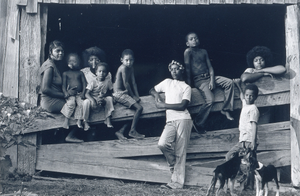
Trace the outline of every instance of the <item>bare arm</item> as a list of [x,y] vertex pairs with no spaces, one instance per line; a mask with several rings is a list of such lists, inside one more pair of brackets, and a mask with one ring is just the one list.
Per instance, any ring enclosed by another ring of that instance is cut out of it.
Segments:
[[151,89],[150,89],[149,93],[154,97],[156,102],[163,102],[163,100],[159,93],[153,88]]
[[134,95],[133,98],[135,98],[136,101],[140,101],[139,95],[136,82],[135,79],[134,73],[132,70],[131,77],[131,78],[133,90]]
[[278,75],[282,74],[286,72],[286,68],[285,67],[281,65],[276,65],[278,66],[268,67],[264,68],[260,70],[255,70],[255,72],[262,73],[267,73],[271,74]]
[[82,88],[81,98],[84,99],[85,98],[86,90],[87,82],[85,76],[83,72],[79,72],[81,73],[81,80],[83,87],[82,85],[83,90]]
[[205,49],[206,62],[209,72],[210,76],[210,80],[211,80],[209,85],[209,89],[212,90],[215,88],[215,79],[214,70],[209,59],[209,57],[207,52]]
[[51,97],[62,98],[64,98],[64,94],[63,92],[59,92],[55,90],[54,91],[51,87],[53,75],[53,68],[50,68],[46,70],[45,69],[42,83],[41,91],[42,89],[42,93],[47,95]]
[[253,121],[250,122],[251,124],[252,137],[253,135],[252,140],[253,149],[252,150],[256,149],[257,145],[256,147],[257,141],[256,143],[257,137],[257,123]]
[[67,91],[67,76],[66,72],[63,72],[62,79],[63,81],[62,86],[62,90],[64,94],[64,97],[67,98],[70,96]]
[[123,79],[123,83],[125,88],[128,92],[128,94],[132,97],[136,96],[135,95],[132,90],[129,82],[132,79],[128,76],[130,75],[129,70],[125,69],[127,68],[123,68],[119,71],[121,71],[122,79]]
[[235,83],[239,90],[240,94],[240,99],[243,100],[244,99],[244,95],[242,89],[240,85],[240,79],[233,79],[234,84]]
[[256,81],[265,75],[263,74],[265,73],[252,73],[244,72],[241,76],[240,78],[243,83],[251,83]]
[[184,53],[184,60],[186,72],[186,76],[187,84],[191,86],[191,72],[190,57],[190,53],[188,49],[186,49]]
[[95,100],[90,94],[91,91],[87,89],[85,95],[86,98],[91,101],[91,104],[92,108],[95,108],[97,105]]

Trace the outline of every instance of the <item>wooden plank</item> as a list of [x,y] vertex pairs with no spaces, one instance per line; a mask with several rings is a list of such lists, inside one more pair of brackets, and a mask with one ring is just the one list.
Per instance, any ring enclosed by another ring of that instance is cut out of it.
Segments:
[[[2,52],[0,52],[0,92],[3,92],[3,86],[4,68],[5,68],[4,63],[5,56],[6,50],[5,51],[7,39],[7,28],[0,28],[0,47]],[[1,27],[5,27],[7,25],[8,15],[8,1],[0,1],[0,25]]]
[[165,0],[164,3],[166,5],[175,5],[175,2],[177,1],[173,0]]
[[[264,77],[256,83],[259,87],[259,96],[255,103],[259,107],[263,107],[275,105],[280,105],[289,104],[290,100],[289,95],[289,79],[285,78],[286,77],[272,79],[269,77]],[[34,132],[51,129],[58,128],[62,126],[64,118],[62,114],[50,114],[55,118],[43,119],[36,119],[32,126],[27,128],[24,131],[24,133]],[[140,103],[144,109],[141,118],[151,118],[165,116],[165,110],[156,108],[154,100],[152,96],[146,96],[142,97]],[[112,115],[112,121],[118,121],[131,120],[135,112],[119,104],[116,104],[114,113]],[[188,107],[191,114],[198,113],[200,107],[204,102],[203,98],[197,89],[192,89],[192,98],[191,102]],[[224,94],[221,89],[217,88],[214,93],[215,93],[215,102],[212,111],[221,111],[223,104]],[[104,113],[105,112],[101,111],[97,113],[92,113],[90,120],[91,123],[102,123],[104,120]],[[241,102],[238,96],[239,92],[236,89],[235,94],[234,110],[235,109],[241,108]],[[76,122],[73,118],[70,122],[70,125],[76,125]]]
[[164,0],[153,0],[154,4],[160,5],[164,5]]
[[[36,169],[38,170],[59,172],[76,174],[93,176],[97,176],[130,180],[134,180],[151,182],[166,183],[170,181],[171,174],[168,167],[165,162],[164,165],[160,165],[155,162],[147,162],[131,160],[115,159],[110,159],[109,158],[98,160],[101,162],[96,162],[93,164],[85,164],[84,162],[76,160],[70,162],[42,159],[38,160]],[[208,168],[194,167],[186,166],[186,180],[185,185],[201,185],[206,184],[211,180],[212,169]]]
[[41,56],[41,38],[40,7],[37,14],[29,14],[25,12],[24,8],[22,8],[21,20],[20,51],[20,67],[19,69],[21,73],[19,79],[19,100],[22,101],[27,102],[33,105],[37,105],[37,101],[38,97],[37,87],[40,83],[40,77],[38,77],[39,70],[41,63],[40,54]]
[[26,12],[29,13],[34,14],[38,13],[38,0],[29,0],[27,1]]
[[291,90],[290,97],[290,106],[291,128],[291,177],[293,186],[300,187],[300,135],[300,107],[299,109],[300,102],[299,97],[300,91],[299,87],[300,83],[300,77],[299,79],[300,70],[299,66],[300,60],[300,52],[299,23],[299,17],[300,13],[298,5],[292,5],[287,7],[286,22],[285,32],[286,30],[286,54],[288,66],[287,65],[288,70],[287,70],[291,77],[290,80],[290,86]]
[[36,159],[36,147],[32,145],[36,145],[37,141],[37,134],[35,133],[31,133],[33,134],[27,134],[23,136],[22,141],[24,141],[25,145],[23,144],[19,144],[18,147],[18,172],[27,174],[32,175],[35,173]]
[[76,0],[76,4],[90,4],[90,0]]
[[45,49],[47,34],[47,29],[48,13],[48,5],[44,4],[41,4],[40,7],[41,12],[40,13],[40,19],[41,35],[41,45],[40,62],[39,60],[40,66],[45,60],[45,52],[44,54]]
[[19,70],[18,72],[19,56],[19,44],[18,35],[17,37],[19,30],[19,20],[18,16],[19,12],[17,5],[17,0],[10,0],[12,1],[8,1],[8,15],[7,22],[6,26],[8,31],[8,35],[4,38],[6,38],[6,47],[4,47],[5,54],[3,62],[4,69],[3,74],[3,92],[4,96],[12,97],[17,98],[18,96],[18,76]]
[[19,0],[17,4],[20,6],[27,6],[27,1],[29,0]]
[[[162,155],[161,151],[158,149],[157,144],[160,137],[151,137],[141,140],[129,139],[126,141],[113,140],[109,141],[88,142],[77,144],[67,143],[61,144],[41,145],[38,150],[39,157],[51,157],[48,159],[59,159],[65,157],[71,152],[77,152],[71,156],[75,157],[80,157],[87,156],[94,157],[93,159],[106,157],[123,158],[128,157]],[[192,133],[187,152],[188,154],[193,153],[203,153],[226,152],[238,142],[238,136],[239,132],[238,129],[225,129],[227,130],[211,131],[205,134],[200,135],[195,133]],[[289,122],[281,122],[278,123],[259,125],[258,135],[260,144],[259,146],[259,150],[290,150],[290,145]]]
[[12,146],[7,149],[6,150],[5,154],[10,156],[10,161],[11,159],[12,166],[10,170],[13,171],[16,169],[17,169],[18,164],[17,160],[18,162],[18,156],[17,158],[18,152],[18,146],[16,145],[14,145]]

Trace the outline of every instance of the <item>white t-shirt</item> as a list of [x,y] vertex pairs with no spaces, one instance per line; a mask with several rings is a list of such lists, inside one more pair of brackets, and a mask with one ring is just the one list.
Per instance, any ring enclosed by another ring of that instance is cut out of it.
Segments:
[[239,123],[239,132],[240,130],[239,142],[245,141],[250,142],[254,141],[252,139],[251,122],[256,122],[257,124],[259,117],[259,111],[255,104],[247,105],[245,99],[243,99],[242,102],[243,106],[241,111]]
[[[165,80],[161,82],[153,88],[158,92],[164,92],[165,94],[165,103],[170,104],[177,104],[182,102],[182,100],[186,100],[191,101],[191,87],[184,82],[182,81],[169,79],[165,79]],[[167,111],[166,109],[166,120],[167,122],[176,120],[191,119],[191,117],[187,109],[183,111],[172,110],[168,109]]]

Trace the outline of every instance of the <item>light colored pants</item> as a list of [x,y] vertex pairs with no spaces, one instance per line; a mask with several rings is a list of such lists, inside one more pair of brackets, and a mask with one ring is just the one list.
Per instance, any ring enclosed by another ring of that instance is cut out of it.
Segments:
[[[80,96],[81,95],[77,95],[75,96],[71,96],[66,99],[66,102],[61,110],[61,112],[66,118],[70,118],[72,115],[74,113],[74,118],[77,119],[82,119],[82,107],[83,101]],[[75,114],[74,112],[75,111]]]
[[[106,123],[106,119],[111,116],[113,111],[114,111],[113,100],[114,99],[110,96],[106,96],[108,97],[104,97],[104,99],[106,102],[105,107],[104,105],[105,113],[105,121]],[[91,110],[91,101],[89,99],[85,99],[83,102],[83,108],[82,106],[83,112],[83,120],[87,121],[88,123],[89,119]],[[96,109],[92,110],[97,112],[101,110],[103,107],[99,105]]]
[[[199,111],[195,118],[195,124],[199,127],[204,127],[204,124],[209,115],[215,100],[214,93],[209,88],[210,78],[203,78],[199,77],[195,79],[194,78],[194,83],[195,87],[199,90],[202,96],[204,97],[205,102],[206,103],[201,106]],[[233,111],[234,93],[234,84],[232,80],[228,78],[220,76],[216,76],[215,79],[215,83],[216,87],[221,87],[224,91],[225,98],[224,100],[224,104],[222,108],[222,110],[227,111]]]
[[185,180],[185,174],[186,152],[187,148],[190,137],[192,126],[192,120],[186,119],[188,120],[179,120],[168,122],[165,126],[161,136],[160,137],[158,144],[159,149],[163,152],[171,171],[173,172],[169,185],[176,188],[183,188]]

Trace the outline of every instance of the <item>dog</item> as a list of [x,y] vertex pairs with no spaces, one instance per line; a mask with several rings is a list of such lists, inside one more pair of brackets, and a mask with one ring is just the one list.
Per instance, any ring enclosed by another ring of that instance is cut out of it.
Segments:
[[209,196],[211,190],[211,188],[213,193],[217,181],[219,180],[220,184],[220,185],[216,192],[216,196],[218,196],[220,191],[224,186],[226,182],[230,179],[231,180],[230,193],[232,196],[237,195],[233,193],[234,184],[236,179],[237,173],[242,170],[240,170],[242,164],[243,165],[250,169],[250,163],[249,158],[251,154],[251,153],[244,149],[237,153],[233,158],[220,165],[218,165],[214,171],[214,175],[212,179],[211,184],[207,192],[206,196]]
[[277,171],[275,167],[275,166],[272,165],[264,166],[262,163],[258,162],[259,167],[254,170],[256,185],[256,196],[262,196],[263,194],[264,189],[265,187],[265,192],[264,196],[267,196],[268,194],[268,182],[272,181],[274,179],[277,188],[276,191],[276,196],[279,196],[279,185],[277,175]]

